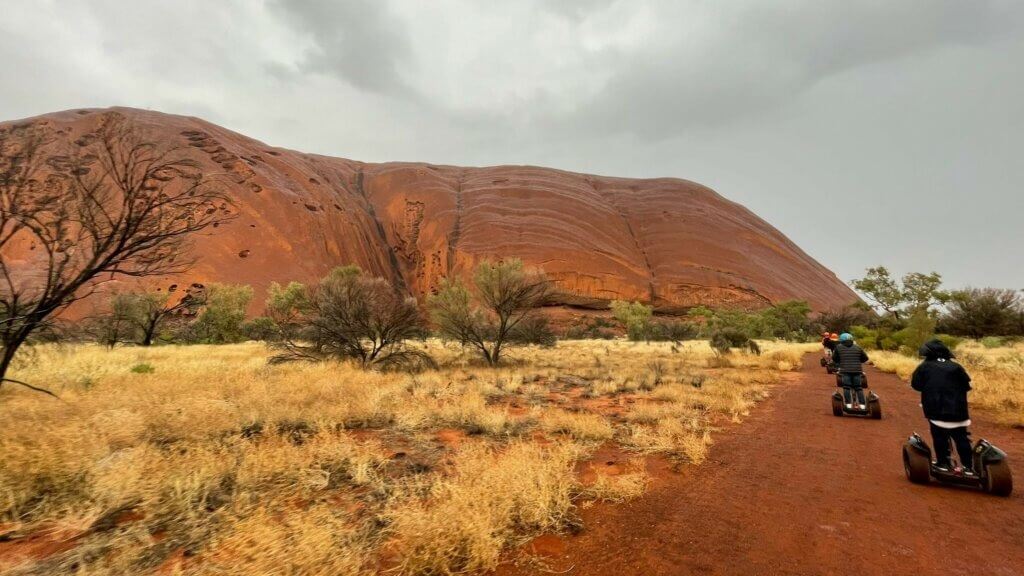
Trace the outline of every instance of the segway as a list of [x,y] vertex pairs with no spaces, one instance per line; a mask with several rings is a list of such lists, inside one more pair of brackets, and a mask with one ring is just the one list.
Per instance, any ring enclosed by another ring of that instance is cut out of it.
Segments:
[[825,368],[828,374],[833,374],[836,372],[837,368],[834,362],[828,357],[820,357],[820,365]]
[[[882,419],[882,412],[879,396],[872,391],[868,390],[866,394],[866,408],[861,409],[858,404],[847,409],[842,392],[838,389],[832,396],[832,412],[834,416],[841,417],[845,415],[865,417],[872,419]],[[868,384],[867,375],[862,373],[862,388],[866,390],[868,389]],[[841,375],[836,374],[837,388],[843,388]]]
[[918,433],[914,433],[902,447],[904,470],[909,481],[918,484],[927,484],[932,478],[941,483],[981,489],[989,493],[1000,496],[1009,496],[1012,491],[1012,475],[1004,452],[984,439],[979,440],[974,447],[972,453],[974,474],[965,473],[952,442],[950,448],[954,464],[950,469],[939,468],[932,460],[932,453],[929,446]]

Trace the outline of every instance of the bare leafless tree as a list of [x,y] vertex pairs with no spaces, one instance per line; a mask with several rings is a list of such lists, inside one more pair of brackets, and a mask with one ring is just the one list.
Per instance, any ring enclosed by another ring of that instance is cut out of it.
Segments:
[[122,115],[109,114],[101,127],[82,141],[74,152],[64,153],[41,124],[26,124],[0,128],[0,354],[0,386],[7,382],[38,388],[6,376],[18,349],[59,312],[93,292],[98,284],[120,276],[143,277],[181,273],[193,263],[187,252],[190,235],[231,217],[229,199],[179,147],[157,145]]

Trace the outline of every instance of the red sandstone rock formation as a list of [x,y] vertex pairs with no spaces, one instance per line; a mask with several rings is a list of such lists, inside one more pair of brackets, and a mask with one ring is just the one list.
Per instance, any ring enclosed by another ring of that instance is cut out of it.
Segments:
[[699,304],[753,308],[788,299],[806,299],[817,310],[849,304],[857,298],[851,290],[774,228],[743,207],[696,183],[672,178],[638,179],[602,177],[529,166],[465,168],[414,163],[371,164],[275,148],[199,119],[124,108],[67,111],[20,121],[42,124],[58,138],[53,146],[74,146],[93,133],[108,114],[124,115],[157,140],[183,145],[208,173],[222,173],[239,218],[206,232],[194,243],[198,263],[186,277],[158,279],[161,285],[219,282],[251,284],[258,292],[251,311],[261,311],[264,290],[270,282],[311,281],[336,266],[353,263],[423,297],[446,275],[467,273],[481,258],[517,257],[544,269],[556,282],[564,305],[600,308],[613,299],[641,300],[669,313]]

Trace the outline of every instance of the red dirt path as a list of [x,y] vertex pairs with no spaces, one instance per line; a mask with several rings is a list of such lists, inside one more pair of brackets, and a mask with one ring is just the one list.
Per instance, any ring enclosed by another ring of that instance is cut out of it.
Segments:
[[[660,479],[646,496],[626,505],[598,506],[583,512],[585,530],[547,558],[552,571],[583,575],[847,575],[1024,575],[1024,448],[1024,431],[989,424],[982,414],[975,414],[974,438],[986,437],[1008,452],[1018,487],[1009,499],[937,485],[916,486],[904,479],[900,453],[901,442],[913,431],[927,431],[914,391],[896,377],[869,369],[871,386],[882,398],[883,420],[832,417],[829,400],[834,380],[817,366],[816,357],[809,355],[798,378],[775,389],[773,398],[759,405],[747,421],[717,434],[708,462],[699,467],[688,467],[684,473]],[[536,574],[534,569],[504,566],[499,574]]]

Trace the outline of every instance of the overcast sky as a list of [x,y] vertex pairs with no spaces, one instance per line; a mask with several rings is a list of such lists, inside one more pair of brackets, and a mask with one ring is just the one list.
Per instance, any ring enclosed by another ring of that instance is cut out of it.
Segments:
[[754,210],[848,282],[872,265],[886,265],[896,272],[939,270],[951,285],[1024,287],[1024,0],[578,0],[550,1],[415,0],[53,1],[0,0],[0,119],[14,119],[70,108],[123,105],[198,116],[274,145],[368,161],[408,160],[463,165],[532,164],[607,175],[642,177],[673,176],[697,181]]

